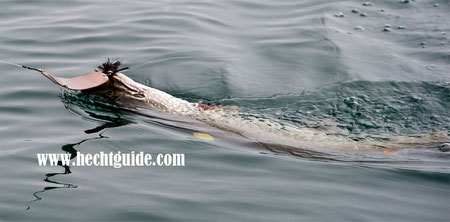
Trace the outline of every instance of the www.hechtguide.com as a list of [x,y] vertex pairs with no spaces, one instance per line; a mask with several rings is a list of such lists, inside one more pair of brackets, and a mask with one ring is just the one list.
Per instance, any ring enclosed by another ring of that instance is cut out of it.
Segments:
[[121,153],[119,150],[116,154],[112,152],[108,153],[101,152],[94,154],[76,152],[76,155],[67,153],[66,154],[58,153],[38,153],[37,156],[39,166],[102,166],[118,168],[132,166],[185,166],[185,154],[157,154],[155,160],[151,154],[142,152],[136,153],[134,150],[130,153]]

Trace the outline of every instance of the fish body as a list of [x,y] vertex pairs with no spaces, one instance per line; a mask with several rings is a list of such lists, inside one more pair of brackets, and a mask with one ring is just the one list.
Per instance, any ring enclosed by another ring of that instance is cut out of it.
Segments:
[[337,128],[329,130],[323,129],[301,128],[286,124],[282,124],[266,119],[260,119],[249,117],[240,113],[239,109],[228,109],[224,108],[212,109],[203,109],[199,103],[192,103],[182,99],[173,96],[163,91],[136,82],[122,73],[116,73],[102,91],[100,88],[95,91],[96,94],[102,94],[115,99],[123,104],[132,104],[139,107],[143,107],[174,115],[188,118],[200,121],[217,128],[228,131],[262,144],[277,144],[277,146],[262,146],[269,149],[272,147],[284,147],[304,149],[312,149],[322,151],[341,151],[382,152],[387,150],[392,151],[406,148],[434,146],[442,144],[450,141],[448,135],[444,132],[438,132],[433,134],[406,136],[389,136],[383,135],[383,140],[378,140],[373,135],[362,140],[352,140],[347,136],[336,133]]

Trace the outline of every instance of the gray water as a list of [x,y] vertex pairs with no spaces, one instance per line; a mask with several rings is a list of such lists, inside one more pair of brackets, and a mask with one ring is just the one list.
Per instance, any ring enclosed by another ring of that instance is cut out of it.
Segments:
[[[94,1],[15,1],[0,2],[0,59],[45,69],[56,76],[73,77],[91,71],[107,57],[119,58],[132,69],[124,73],[136,81],[189,101],[238,106],[242,113],[282,124],[326,130],[357,141],[373,137],[387,139],[398,136],[448,134],[450,127],[450,47],[450,8],[449,1],[373,1],[370,6],[363,6],[364,1],[274,1],[270,0],[246,1]],[[440,145],[406,148],[394,153],[378,153],[367,156],[357,153],[330,153],[346,161],[328,160],[280,153],[226,140],[205,141],[172,126],[178,123],[130,112],[120,106],[81,94],[69,94],[73,101],[67,102],[67,93],[37,73],[1,63],[2,75],[0,88],[0,221],[44,221],[67,220],[86,221],[135,220],[174,221],[450,221],[450,155]],[[107,167],[38,167],[36,153],[69,153],[75,150],[83,153],[143,151],[147,153],[185,153],[186,167],[125,167],[118,169]]]

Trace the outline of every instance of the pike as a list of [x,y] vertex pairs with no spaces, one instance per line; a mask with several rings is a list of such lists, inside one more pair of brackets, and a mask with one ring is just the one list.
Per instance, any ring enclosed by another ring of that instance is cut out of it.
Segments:
[[[53,76],[41,69],[0,60],[0,62],[39,72],[54,83],[67,89],[81,91],[85,93],[113,99],[115,101],[128,105],[133,104],[137,107],[143,107],[162,112],[199,121],[218,129],[230,132],[255,142],[258,146],[276,152],[285,152],[296,156],[326,159],[322,152],[309,148],[317,148],[322,150],[349,151],[382,151],[389,153],[405,148],[434,146],[448,143],[450,139],[445,132],[439,132],[418,136],[392,136],[385,142],[369,138],[363,141],[355,141],[347,137],[311,128],[300,128],[267,120],[262,121],[256,118],[243,117],[228,106],[222,106],[206,105],[201,102],[193,103],[173,96],[163,91],[139,83],[119,72],[130,68],[128,67],[121,68],[122,63],[118,60],[112,60],[108,58],[106,62],[97,66],[98,70],[73,78],[63,78]],[[213,141],[214,137],[206,133],[193,132],[194,136],[201,139]]]

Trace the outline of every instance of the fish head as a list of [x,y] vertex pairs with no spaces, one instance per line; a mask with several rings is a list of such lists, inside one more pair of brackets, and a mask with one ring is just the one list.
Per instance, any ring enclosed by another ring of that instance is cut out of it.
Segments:
[[129,68],[130,67],[121,67],[122,63],[118,60],[112,60],[108,58],[106,62],[98,66],[96,71],[104,73],[108,78],[108,82],[98,87],[92,89],[86,90],[83,92],[113,99],[124,98],[130,97],[136,99],[145,97],[144,93],[143,86],[120,72]]

